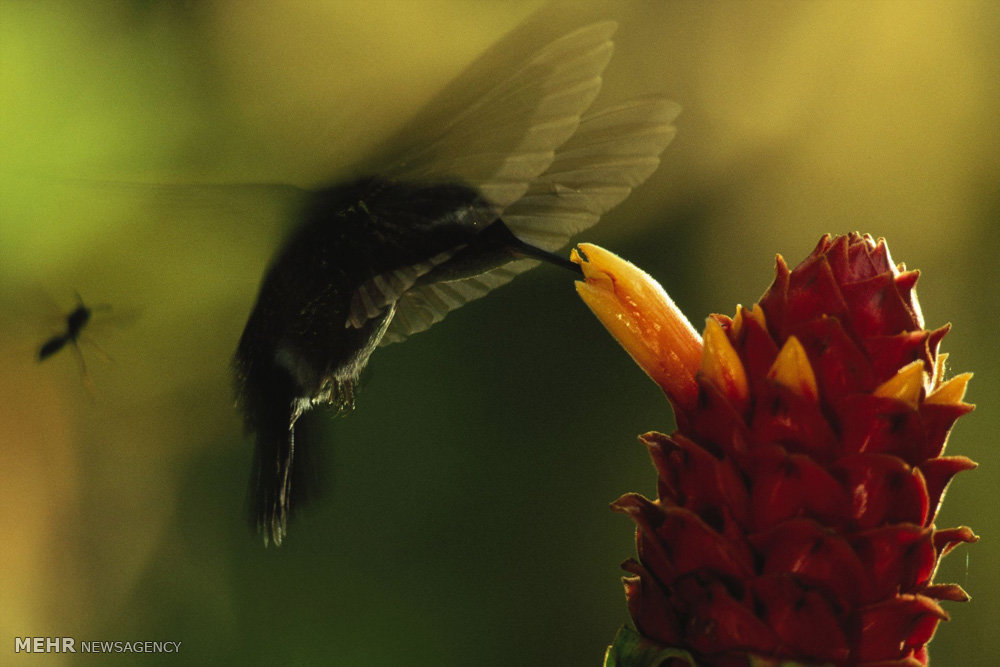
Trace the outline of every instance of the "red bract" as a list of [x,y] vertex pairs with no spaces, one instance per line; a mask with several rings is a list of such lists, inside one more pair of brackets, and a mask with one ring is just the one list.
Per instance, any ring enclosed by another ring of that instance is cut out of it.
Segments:
[[747,665],[751,656],[839,665],[882,667],[928,664],[927,644],[940,621],[949,618],[937,602],[969,599],[958,585],[932,582],[939,560],[958,544],[978,539],[968,527],[938,530],[933,522],[948,483],[956,473],[976,466],[968,458],[942,456],[952,424],[974,407],[962,401],[971,373],[944,380],[946,355],[938,352],[948,326],[926,331],[914,290],[918,273],[893,264],[885,243],[856,234],[823,238],[810,256],[792,271],[779,255],[774,282],[753,309],[739,308],[734,318],[713,314],[701,340],[655,281],[628,263],[595,246],[583,245],[574,256],[586,275],[577,290],[603,323],[669,396],[679,425],[672,437],[653,432],[642,436],[658,473],[657,500],[628,493],[611,505],[636,521],[638,560],[626,560],[625,590],[632,619],[643,638],[656,644],[687,650],[699,666]]

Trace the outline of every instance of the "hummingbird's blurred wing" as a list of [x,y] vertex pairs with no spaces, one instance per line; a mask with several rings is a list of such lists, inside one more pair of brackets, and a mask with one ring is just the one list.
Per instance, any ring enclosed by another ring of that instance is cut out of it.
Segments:
[[476,61],[387,143],[386,159],[369,166],[368,171],[402,181],[435,183],[456,182],[471,186],[501,211],[525,194],[532,180],[549,168],[557,148],[575,133],[583,113],[589,108],[602,86],[601,75],[613,53],[612,36],[617,26],[612,22],[601,22],[579,28],[539,47],[537,30],[516,29]]
[[[546,171],[532,181],[524,194],[505,208],[501,218],[523,241],[552,252],[565,245],[573,235],[595,224],[602,214],[622,201],[654,172],[659,164],[659,156],[675,135],[674,120],[681,109],[678,105],[661,97],[647,97],[633,100],[608,109],[587,114],[572,137],[560,147]],[[396,312],[382,340],[383,345],[401,341],[411,334],[424,330],[444,318],[447,313],[509,281],[517,274],[538,264],[535,260],[520,260],[486,272],[476,277],[416,287],[402,294],[396,304]]]
[[348,319],[345,325],[359,328],[372,319],[384,313],[386,308],[397,302],[421,277],[429,273],[436,267],[445,262],[457,253],[463,246],[458,247],[432,257],[426,261],[402,267],[384,274],[377,275],[363,283],[353,294]]
[[661,97],[652,96],[633,100],[608,109],[587,114],[571,139],[559,149],[549,169],[532,183],[527,193],[505,210],[503,220],[524,242],[553,252],[566,245],[572,236],[594,225],[603,214],[621,202],[658,168],[662,152],[675,136],[674,120],[681,110],[678,104]]
[[[417,116],[387,142],[382,156],[363,167],[365,173],[376,173],[396,181],[438,183],[455,182],[471,186],[490,203],[496,216],[527,193],[533,181],[550,167],[558,149],[577,131],[581,119],[601,89],[602,73],[614,52],[611,37],[618,26],[607,20],[572,29],[548,20],[535,20],[524,23],[495,44],[444,89]],[[413,266],[403,266],[368,280],[354,293],[347,325],[358,327],[407,295],[422,275],[461,249],[457,249]],[[401,319],[406,322],[420,316],[426,321],[417,330],[423,330],[444,315],[429,319],[407,308]]]

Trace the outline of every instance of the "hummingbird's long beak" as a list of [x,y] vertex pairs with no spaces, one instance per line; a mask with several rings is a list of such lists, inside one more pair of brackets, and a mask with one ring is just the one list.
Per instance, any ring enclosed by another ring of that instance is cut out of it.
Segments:
[[566,257],[541,249],[523,242],[521,242],[518,247],[513,250],[515,256],[526,258],[537,259],[562,267],[582,277],[583,273],[581,266],[571,261]]
[[578,276],[582,276],[583,272],[580,266],[572,262],[567,258],[531,245],[516,236],[502,220],[498,219],[479,235],[479,241],[495,248],[499,246],[505,249],[515,257],[522,258],[538,259],[564,268],[571,271]]

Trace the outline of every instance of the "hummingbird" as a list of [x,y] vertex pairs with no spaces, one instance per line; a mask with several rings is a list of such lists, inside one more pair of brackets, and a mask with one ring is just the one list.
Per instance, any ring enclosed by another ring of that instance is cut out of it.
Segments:
[[660,154],[674,136],[673,121],[680,107],[659,95],[644,96],[599,111],[590,111],[612,52],[613,22],[599,22],[569,31],[537,46],[532,30],[515,30],[477,61],[388,143],[387,155],[353,180],[305,192],[299,207],[295,226],[271,261],[237,347],[233,364],[236,402],[255,441],[249,493],[251,520],[267,544],[282,545],[300,490],[293,492],[295,461],[316,444],[296,435],[296,422],[307,410],[326,403],[338,411],[352,410],[359,379],[376,347],[401,341],[441,320],[446,314],[544,261],[578,272],[580,268],[554,252],[622,200],[657,169]]

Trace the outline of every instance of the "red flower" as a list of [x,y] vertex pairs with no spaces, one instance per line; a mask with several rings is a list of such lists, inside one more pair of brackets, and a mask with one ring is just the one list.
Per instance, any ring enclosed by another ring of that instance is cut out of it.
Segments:
[[[855,234],[822,240],[806,260],[791,272],[779,255],[775,281],[753,309],[738,308],[734,318],[713,314],[701,339],[655,281],[634,266],[595,246],[582,244],[573,259],[582,265],[586,281],[576,284],[583,299],[644,370],[660,385],[674,406],[678,427],[673,436],[650,432],[642,437],[658,473],[657,500],[627,493],[611,505],[636,521],[638,560],[626,560],[624,582],[630,613],[646,648],[672,647],[671,658],[707,666],[747,665],[762,659],[889,667],[927,665],[927,645],[940,621],[948,618],[938,601],[969,599],[959,585],[933,583],[937,562],[958,544],[978,540],[969,527],[938,530],[933,522],[946,487],[956,473],[976,466],[969,458],[943,456],[949,430],[972,406],[962,401],[971,373],[944,380],[946,355],[937,350],[949,327],[926,331],[913,287],[919,273],[894,266],[884,242]],[[627,654],[612,648],[613,664],[628,664]]]

